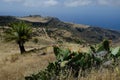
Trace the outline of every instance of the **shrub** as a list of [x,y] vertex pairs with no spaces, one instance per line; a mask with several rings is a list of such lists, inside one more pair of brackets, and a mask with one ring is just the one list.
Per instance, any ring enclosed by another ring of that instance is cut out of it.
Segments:
[[[106,65],[112,65],[107,63],[110,62],[110,60],[114,59],[114,62],[115,60],[120,58],[120,49],[119,47],[110,49],[110,45],[108,40],[106,40],[104,41],[97,47],[90,46],[91,50],[91,51],[87,53],[73,52],[72,52],[68,49],[58,48],[60,47],[55,46],[54,48],[54,52],[56,57],[56,61],[52,63],[49,63],[49,64],[45,70],[41,71],[37,74],[34,74],[30,76],[26,77],[26,80],[60,80],[61,73],[62,74],[67,74],[63,76],[65,80],[68,76],[69,74],[68,70],[69,72],[72,68],[72,71],[73,75],[75,78],[79,76],[79,74],[78,76],[80,70],[82,71],[81,74],[82,75],[84,74],[84,76],[87,75],[83,73],[87,72],[85,71],[89,71],[93,68],[95,68],[99,69],[103,64]],[[101,55],[103,54],[108,54],[106,55]],[[102,57],[104,58],[101,58]]]

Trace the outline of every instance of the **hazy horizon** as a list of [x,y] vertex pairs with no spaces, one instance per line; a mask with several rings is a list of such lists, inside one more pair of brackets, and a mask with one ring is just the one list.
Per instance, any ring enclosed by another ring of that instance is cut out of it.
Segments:
[[51,16],[56,17],[63,21],[77,23],[82,24],[86,24],[88,25],[101,27],[113,29],[120,30],[120,0],[95,0],[97,1],[91,0],[1,0],[0,3],[0,15],[5,15],[20,16],[37,15],[47,16]]

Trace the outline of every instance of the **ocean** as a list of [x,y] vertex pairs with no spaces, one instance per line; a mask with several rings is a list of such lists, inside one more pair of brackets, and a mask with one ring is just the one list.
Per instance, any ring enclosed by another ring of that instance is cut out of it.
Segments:
[[96,16],[92,17],[94,16],[79,16],[79,14],[77,17],[73,16],[75,17],[71,16],[60,17],[62,16],[58,17],[58,18],[63,21],[68,22],[76,23],[79,24],[83,24],[92,26],[96,27],[100,27],[109,29],[116,30],[120,31],[120,17],[117,16],[119,15],[114,15],[113,17],[109,17],[105,16],[107,17]]

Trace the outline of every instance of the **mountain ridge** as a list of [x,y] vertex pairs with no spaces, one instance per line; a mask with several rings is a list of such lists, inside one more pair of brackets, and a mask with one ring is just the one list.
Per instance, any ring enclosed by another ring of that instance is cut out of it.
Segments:
[[[34,28],[36,28],[36,29],[34,36],[39,36],[40,33],[41,35],[41,31],[37,31],[37,28],[45,28],[47,32],[50,37],[56,39],[57,36],[57,40],[61,40],[70,42],[73,41],[73,42],[77,40],[78,43],[80,40],[84,40],[89,43],[96,43],[100,42],[105,39],[109,39],[114,41],[116,41],[114,42],[119,41],[120,37],[120,32],[118,31],[107,29],[102,28],[98,27],[92,27],[88,25],[78,24],[71,23],[65,22],[62,21],[57,18],[53,17],[47,17],[37,16],[39,15],[35,16],[34,15],[32,16],[21,17],[9,16],[0,16],[0,26],[8,26],[8,23],[19,21],[25,21],[27,23],[31,23]],[[65,35],[63,34],[68,34],[69,32],[69,35]],[[58,30],[55,30],[56,29]]]

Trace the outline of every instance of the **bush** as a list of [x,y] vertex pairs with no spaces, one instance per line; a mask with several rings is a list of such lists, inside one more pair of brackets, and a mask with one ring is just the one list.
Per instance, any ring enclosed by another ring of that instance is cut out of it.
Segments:
[[[34,74],[25,78],[27,80],[60,80],[62,74],[63,75],[64,73],[64,78],[62,79],[66,79],[68,77],[69,73],[69,72],[72,68],[73,77],[74,75],[75,78],[79,76],[78,74],[80,70],[81,72],[82,70],[81,76],[86,70],[88,71],[92,69],[92,68],[96,68],[98,69],[104,64],[105,66],[107,62],[107,66],[112,64],[108,64],[108,63],[110,60],[114,60],[115,63],[116,59],[119,59],[120,57],[120,49],[119,47],[115,48],[110,48],[110,45],[108,40],[106,40],[100,44],[98,45],[100,46],[96,47],[90,46],[91,50],[91,51],[87,53],[73,52],[72,52],[68,49],[58,48],[60,47],[55,46],[54,48],[54,52],[56,57],[56,61],[52,63],[49,63],[49,64],[45,70],[41,71],[37,74]],[[108,54],[106,55],[101,55],[103,54]],[[84,75],[86,75],[85,73]]]

